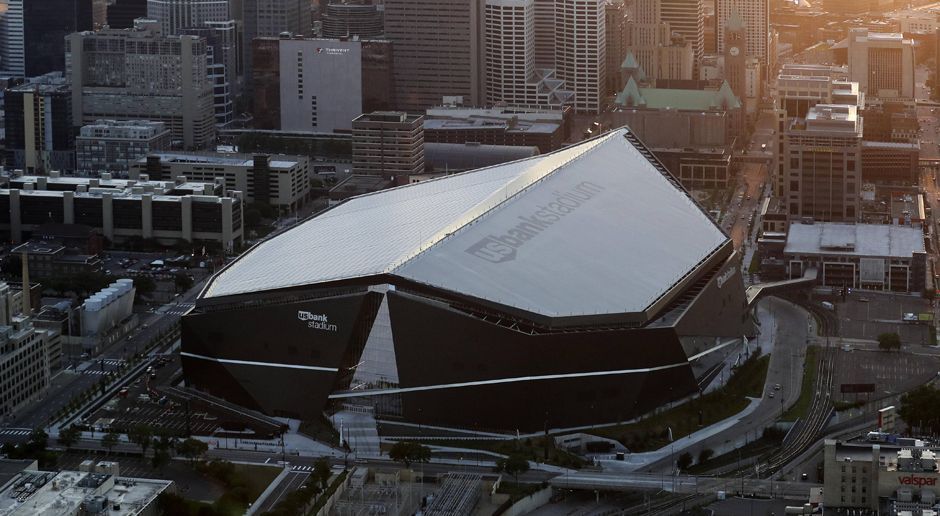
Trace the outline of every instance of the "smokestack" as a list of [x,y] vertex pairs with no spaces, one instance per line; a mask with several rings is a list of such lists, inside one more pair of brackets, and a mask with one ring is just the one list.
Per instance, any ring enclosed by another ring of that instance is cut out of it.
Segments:
[[30,290],[29,274],[28,269],[28,254],[27,249],[23,249],[21,257],[22,271],[22,312],[25,317],[31,315]]

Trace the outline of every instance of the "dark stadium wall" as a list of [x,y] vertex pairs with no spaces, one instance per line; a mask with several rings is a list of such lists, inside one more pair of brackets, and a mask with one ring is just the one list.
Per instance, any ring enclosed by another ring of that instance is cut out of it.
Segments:
[[738,254],[731,256],[711,279],[675,325],[678,333],[683,336],[738,337],[745,335],[752,336],[754,332],[753,324],[746,308],[746,298],[742,275],[738,263]]
[[[335,370],[343,370],[346,363],[353,359],[348,356],[349,348],[362,348],[358,341],[368,334],[361,329],[371,327],[375,313],[365,301],[376,294],[362,293],[355,295],[193,314],[183,317],[181,354],[184,377],[187,385],[232,402],[274,416],[309,418],[320,414],[339,377]],[[258,365],[220,362],[213,359],[263,363]],[[325,368],[333,371],[286,367],[291,365]],[[212,358],[198,358],[190,355]]]
[[[697,386],[675,332],[671,329],[587,331],[531,335],[493,324],[449,308],[444,304],[399,291],[388,293],[390,315],[401,388],[449,385],[464,382],[516,379],[532,376],[580,374],[576,377],[515,381],[404,392],[402,396],[403,417],[407,420],[430,424],[460,427],[536,431],[547,425],[556,428],[627,420],[674,400],[696,392]],[[607,371],[652,368],[679,363],[677,367],[630,374],[590,374]]]

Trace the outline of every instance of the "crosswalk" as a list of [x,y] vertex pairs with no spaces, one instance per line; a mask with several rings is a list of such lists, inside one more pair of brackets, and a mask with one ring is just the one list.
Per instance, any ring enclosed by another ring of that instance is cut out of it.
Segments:
[[111,373],[115,371],[109,370],[103,370],[96,368],[90,368],[83,371],[83,374],[90,375],[106,375]]
[[308,472],[312,472],[314,468],[312,467],[314,466],[302,465],[295,465],[293,466],[292,467],[292,471]]
[[172,315],[184,315],[188,312],[195,306],[194,303],[189,302],[185,303],[181,303],[173,306],[166,310],[165,314]]
[[0,436],[27,436],[31,434],[33,430],[32,429],[16,428],[4,428],[0,430]]
[[125,364],[127,360],[119,359],[104,359],[103,362],[105,365],[114,366],[120,366]]

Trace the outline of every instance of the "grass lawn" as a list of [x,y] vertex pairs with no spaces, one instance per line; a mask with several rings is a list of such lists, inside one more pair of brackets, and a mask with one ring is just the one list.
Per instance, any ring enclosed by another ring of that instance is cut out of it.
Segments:
[[235,469],[246,481],[249,494],[251,500],[256,500],[277,476],[281,472],[281,468],[269,466],[258,466],[242,464],[235,464]]
[[[769,363],[769,355],[750,359],[737,369],[733,376],[724,387],[683,404],[635,423],[595,429],[589,433],[618,440],[634,453],[658,449],[669,444],[667,428],[671,428],[674,440],[729,417],[743,410],[748,404],[746,397],[760,397],[763,393],[763,388]],[[698,425],[700,414],[702,423]]]
[[460,440],[432,439],[420,441],[422,444],[429,445],[468,448],[496,452],[507,456],[513,453],[520,453],[530,460],[569,468],[578,469],[584,465],[585,461],[575,455],[554,447],[554,439],[548,437],[548,460],[545,459],[545,437],[534,438],[497,440]]
[[807,349],[806,358],[804,364],[804,371],[799,399],[781,418],[782,421],[794,421],[799,418],[804,417],[812,401],[814,395],[813,388],[817,374],[819,355],[819,350],[818,346],[809,346]]

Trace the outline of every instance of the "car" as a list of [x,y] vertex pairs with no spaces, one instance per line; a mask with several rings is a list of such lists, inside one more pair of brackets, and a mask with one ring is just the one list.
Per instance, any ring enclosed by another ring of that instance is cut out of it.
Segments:
[[769,398],[773,398],[775,397],[775,393],[774,392],[770,392],[768,395]]
[[805,481],[804,482],[808,480],[808,474],[806,473],[802,473],[800,479],[801,477],[801,481]]
[[864,303],[870,302],[871,301],[867,298],[865,297],[862,297],[858,298],[858,301]]
[[779,383],[774,385],[774,390],[778,391],[781,390],[781,383],[780,385]]

